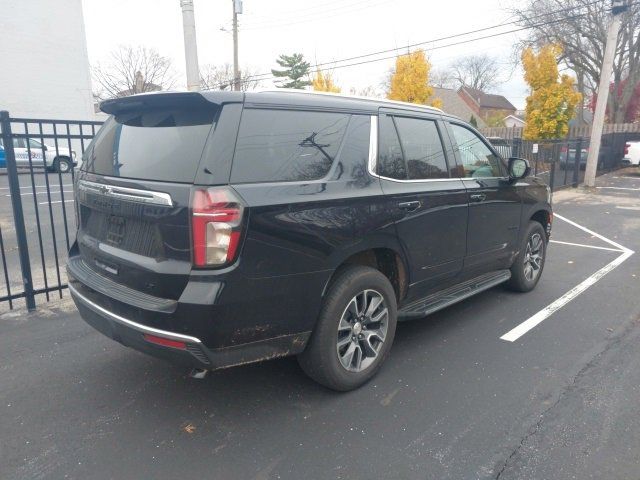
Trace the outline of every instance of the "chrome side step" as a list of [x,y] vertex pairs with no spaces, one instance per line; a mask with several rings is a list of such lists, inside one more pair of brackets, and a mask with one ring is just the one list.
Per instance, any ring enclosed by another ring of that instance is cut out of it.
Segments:
[[488,273],[423,298],[401,308],[398,312],[398,321],[421,318],[452,305],[483,291],[489,289],[510,279],[512,273],[508,270],[500,270],[500,271]]

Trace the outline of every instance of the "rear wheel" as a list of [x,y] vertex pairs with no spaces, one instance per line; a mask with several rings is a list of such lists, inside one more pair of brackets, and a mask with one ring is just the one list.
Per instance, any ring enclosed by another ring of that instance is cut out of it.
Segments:
[[511,268],[511,278],[508,285],[511,289],[521,292],[527,292],[533,290],[537,284],[542,274],[546,257],[546,234],[544,229],[540,223],[534,221],[530,221],[518,255]]
[[373,377],[381,366],[388,353],[394,338],[397,319],[397,311],[395,293],[388,279],[380,272],[372,268],[361,266],[348,266],[338,273],[325,298],[316,328],[304,352],[297,357],[303,370],[312,378],[326,387],[340,391],[347,391],[359,387]]
[[70,171],[71,169],[71,162],[66,158],[60,157],[62,158],[56,158],[54,161],[54,171],[60,173],[66,173]]

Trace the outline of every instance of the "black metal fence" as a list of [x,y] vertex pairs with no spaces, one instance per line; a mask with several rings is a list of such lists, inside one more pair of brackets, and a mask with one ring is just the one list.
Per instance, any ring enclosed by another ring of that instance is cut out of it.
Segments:
[[0,114],[0,230],[0,252],[2,263],[2,279],[0,283],[0,311],[7,305],[10,310],[20,303],[31,310],[35,308],[37,302],[48,301],[53,297],[62,297],[63,290],[67,287],[64,265],[68,251],[75,238],[75,211],[73,196],[74,168],[102,122],[12,118],[3,110]]
[[[76,219],[73,195],[74,163],[78,162],[102,122],[11,118],[7,112],[0,112],[0,250],[2,269],[0,280],[0,311],[7,307],[12,310],[17,305],[24,305],[33,310],[37,303],[60,297],[67,286],[64,266],[69,248],[74,240]],[[542,143],[528,142],[514,136],[494,137],[487,133],[497,150],[506,158],[513,156],[527,158],[532,165],[532,174],[542,179],[555,190],[567,186],[577,186],[583,179],[589,145],[588,138],[580,137]],[[604,135],[598,170],[599,174],[617,167],[622,157],[620,147],[625,141]]]
[[[589,150],[589,138],[572,138],[540,142],[526,141],[521,138],[509,138],[489,137],[490,141],[504,158],[513,157],[525,158],[529,161],[532,170],[531,174],[541,179],[550,186],[553,191],[566,187],[576,187],[583,182]],[[597,166],[597,176],[620,167],[624,152],[624,143],[614,142],[604,135]]]

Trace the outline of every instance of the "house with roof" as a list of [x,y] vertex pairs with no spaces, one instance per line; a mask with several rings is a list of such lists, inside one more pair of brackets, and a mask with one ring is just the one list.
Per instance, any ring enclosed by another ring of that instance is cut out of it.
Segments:
[[489,94],[473,88],[463,86],[457,91],[460,97],[478,117],[485,121],[490,118],[494,118],[500,115],[505,118],[511,115],[516,117],[516,107],[503,96],[495,94]]
[[517,114],[515,115],[511,115],[511,114],[504,118],[504,126],[510,128],[523,128],[526,124],[526,123],[523,116]]
[[466,103],[457,90],[453,89],[434,87],[434,92],[432,98],[439,98],[442,102],[442,110],[447,113],[455,116],[467,122],[471,122],[472,117],[475,118],[478,129],[479,128],[487,127],[485,121],[480,117],[478,112],[473,109]]

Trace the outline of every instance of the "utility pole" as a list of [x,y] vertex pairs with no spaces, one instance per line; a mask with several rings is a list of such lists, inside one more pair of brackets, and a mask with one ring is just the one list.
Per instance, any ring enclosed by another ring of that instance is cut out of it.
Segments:
[[185,56],[186,66],[187,88],[190,91],[198,91],[200,88],[200,77],[198,59],[193,0],[180,0],[181,10],[182,8]]
[[234,73],[233,90],[238,91],[240,90],[240,73],[239,69],[238,48],[238,14],[242,14],[242,0],[232,0],[233,6],[233,63]]
[[594,187],[595,183],[600,149],[610,86],[611,77],[618,36],[621,24],[621,16],[628,8],[628,0],[612,0],[612,15],[611,22],[608,29],[607,38],[600,79],[596,106],[592,128],[585,175],[585,185],[589,187]]

